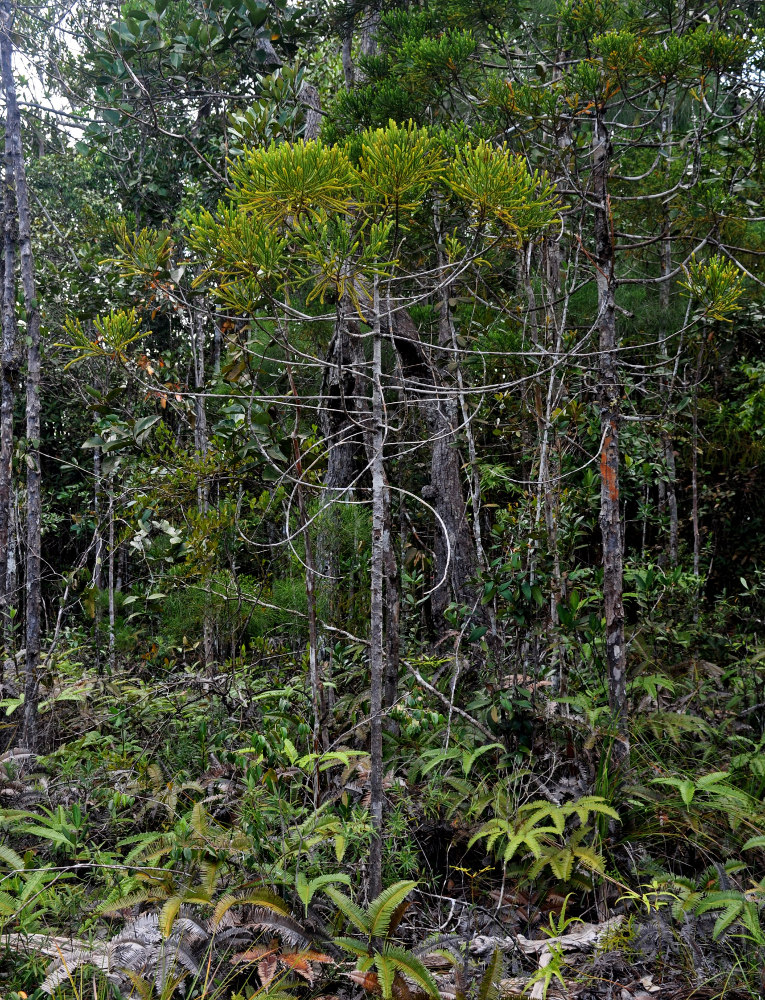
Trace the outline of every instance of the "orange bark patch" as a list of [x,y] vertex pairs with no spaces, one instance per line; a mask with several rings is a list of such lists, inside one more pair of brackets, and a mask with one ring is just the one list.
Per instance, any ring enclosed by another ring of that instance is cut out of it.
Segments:
[[601,472],[601,480],[605,484],[610,500],[614,503],[618,503],[619,496],[618,479],[615,469],[609,464],[608,455],[613,439],[612,434],[606,434],[601,453],[601,460],[600,464]]

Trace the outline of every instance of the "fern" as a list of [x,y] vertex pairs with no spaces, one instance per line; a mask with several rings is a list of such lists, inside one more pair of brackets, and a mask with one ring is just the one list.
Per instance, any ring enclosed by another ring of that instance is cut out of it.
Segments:
[[375,938],[385,938],[388,934],[392,917],[399,906],[416,886],[418,882],[412,881],[400,881],[385,889],[370,905],[368,910],[369,930],[370,935]]
[[278,895],[267,889],[258,889],[226,894],[220,899],[215,908],[212,920],[213,926],[217,927],[229,909],[235,905],[241,905],[252,904],[285,916],[289,915],[289,910],[286,904]]
[[713,938],[717,939],[737,921],[741,922],[750,932],[755,942],[760,945],[765,944],[765,936],[761,928],[757,904],[741,891],[732,889],[707,893],[694,905],[694,912],[698,915],[711,911],[721,911],[715,923],[713,930]]
[[502,952],[498,947],[493,953],[491,958],[482,976],[478,989],[477,1000],[497,1000],[499,993],[498,983],[502,969]]
[[387,944],[384,948],[384,956],[396,968],[410,979],[434,1000],[438,1000],[440,994],[436,983],[432,976],[421,961],[411,952],[399,946]]
[[325,894],[332,900],[341,912],[358,930],[365,934],[369,934],[369,921],[367,915],[348,897],[344,894],[330,886],[326,886],[324,889]]
[[580,845],[583,834],[574,831],[563,846],[555,848],[553,838],[563,836],[568,819],[577,815],[582,830],[590,815],[600,815],[618,819],[618,813],[600,796],[589,795],[560,805],[543,800],[527,803],[518,808],[513,818],[496,816],[485,823],[469,840],[469,847],[485,837],[487,852],[501,844],[502,859],[506,865],[523,848],[536,859],[532,870],[538,873],[547,863],[567,875],[562,880],[572,877],[573,861],[578,858],[590,869],[602,870],[603,860],[597,853]]
[[313,897],[318,890],[326,886],[336,883],[342,883],[350,886],[350,879],[348,875],[344,874],[333,874],[321,875],[313,879],[309,882],[302,872],[298,872],[295,882],[295,887],[299,897],[303,903],[306,911]]

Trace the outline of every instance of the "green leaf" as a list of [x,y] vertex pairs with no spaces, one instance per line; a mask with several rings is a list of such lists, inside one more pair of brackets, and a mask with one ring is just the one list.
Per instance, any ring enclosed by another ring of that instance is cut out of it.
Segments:
[[385,955],[378,952],[374,956],[374,962],[378,971],[379,983],[381,989],[383,1000],[388,1000],[392,997],[393,983],[395,977],[396,969],[395,964]]
[[386,957],[394,962],[395,966],[431,997],[437,1000],[440,996],[437,984],[430,973],[420,959],[402,947],[387,944],[383,950]]
[[367,943],[355,938],[344,936],[332,937],[332,943],[344,950],[360,958],[369,958],[369,947]]
[[388,932],[393,914],[397,907],[411,892],[417,885],[417,881],[404,880],[393,884],[385,890],[374,900],[370,904],[368,909],[369,927],[369,932],[372,937],[384,938]]
[[359,930],[365,934],[369,934],[369,921],[364,913],[349,897],[330,886],[326,886],[323,891],[335,904],[342,913]]
[[305,906],[307,907],[311,898],[311,890],[308,881],[303,872],[299,872],[296,876],[295,886],[299,897]]
[[467,777],[471,770],[476,760],[485,753],[493,749],[505,750],[503,744],[497,743],[493,743],[481,747],[471,752],[464,755],[462,763],[463,767],[463,774]]

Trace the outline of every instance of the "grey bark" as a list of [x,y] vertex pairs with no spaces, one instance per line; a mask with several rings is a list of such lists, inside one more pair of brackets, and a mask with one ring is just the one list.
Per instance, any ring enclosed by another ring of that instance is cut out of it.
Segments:
[[109,620],[108,635],[108,650],[109,668],[113,676],[116,669],[116,618],[115,595],[115,535],[114,512],[114,474],[112,473],[109,479],[108,526],[108,543],[109,547],[108,562],[108,616]]
[[31,237],[31,220],[21,135],[21,121],[12,66],[12,38],[13,3],[3,0],[0,10],[0,59],[6,104],[6,133],[11,146],[11,158],[13,163],[18,221],[18,237],[21,279],[27,318],[26,335],[27,347],[26,398],[27,480],[26,638],[24,737],[28,749],[36,749],[39,743],[38,722],[39,681],[38,676],[41,634],[41,477],[39,448],[40,432],[40,316],[35,287],[35,271]]
[[[472,607],[477,600],[473,580],[479,567],[474,535],[468,519],[463,484],[462,463],[457,445],[459,417],[457,402],[450,392],[445,391],[440,377],[423,350],[416,325],[405,310],[393,313],[392,330],[394,345],[398,353],[404,383],[409,389],[414,388],[432,442],[430,484],[423,491],[423,498],[431,503],[440,520],[436,527],[434,546],[436,583],[446,576],[445,582],[433,593],[431,600],[434,617],[439,625],[443,626],[445,612],[452,598],[461,604]],[[479,607],[475,617],[485,617],[485,609]]]
[[372,371],[372,461],[371,466],[372,490],[372,533],[370,615],[370,814],[372,829],[369,866],[369,898],[375,898],[382,891],[382,846],[384,811],[383,768],[383,724],[382,709],[384,674],[384,612],[383,607],[385,532],[384,428],[384,402],[381,378],[382,360],[382,343],[378,279],[375,275],[373,296]]
[[100,628],[101,620],[100,593],[102,585],[103,553],[102,520],[102,450],[97,446],[94,450],[94,492],[95,536],[94,568],[92,577],[94,597],[94,639],[96,667],[100,675],[102,670],[101,653],[101,639]]
[[[205,340],[204,327],[205,315],[199,303],[192,301],[189,305],[189,316],[191,329],[195,395],[194,399],[195,413],[194,433],[196,449],[204,460],[208,450],[208,436],[206,410],[204,394],[205,386]],[[205,604],[203,614],[203,629],[202,652],[203,666],[205,670],[211,669],[215,661],[215,641],[211,610],[211,588],[209,576],[205,579]],[[208,509],[209,491],[206,479],[200,476],[197,486],[197,503],[200,514],[205,515]],[[232,648],[232,659],[235,654]]]
[[10,600],[8,573],[9,551],[12,534],[12,510],[13,496],[12,483],[13,415],[19,364],[16,347],[15,284],[16,258],[16,220],[13,164],[11,144],[6,136],[5,151],[5,172],[3,194],[2,319],[2,339],[0,401],[0,621],[7,654],[10,629]]
[[600,526],[602,539],[604,582],[604,606],[606,626],[606,656],[610,707],[620,730],[626,731],[626,656],[623,603],[623,547],[620,507],[619,448],[621,388],[617,352],[618,347],[615,312],[614,248],[607,178],[609,169],[610,143],[602,106],[594,111],[592,151],[593,165],[592,178],[594,209],[594,228],[598,299],[599,359],[599,398],[602,441],[600,462],[601,486]]

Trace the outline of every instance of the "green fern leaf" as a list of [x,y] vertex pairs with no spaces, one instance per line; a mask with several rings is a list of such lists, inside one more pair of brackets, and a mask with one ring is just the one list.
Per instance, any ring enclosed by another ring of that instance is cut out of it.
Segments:
[[18,872],[23,872],[25,868],[24,862],[20,855],[12,849],[6,845],[0,845],[0,860],[6,863],[11,870]]
[[393,884],[385,890],[374,900],[370,904],[368,909],[369,931],[371,937],[382,938],[387,936],[393,914],[399,905],[417,885],[416,881],[403,880]]
[[398,946],[386,945],[384,949],[384,954],[391,959],[398,969],[424,991],[435,1000],[439,999],[439,993],[437,985],[431,974],[420,960],[410,952]]
[[765,846],[765,835],[758,835],[747,840],[743,845],[742,850],[747,850]]
[[385,955],[378,952],[374,956],[374,963],[378,972],[379,982],[383,1000],[388,1000],[392,997],[393,983],[396,971],[396,965]]
[[498,992],[498,983],[502,970],[502,952],[498,947],[494,952],[482,976],[479,986],[477,1000],[497,1000]]
[[148,889],[144,889],[129,894],[125,896],[110,900],[96,908],[96,913],[104,915],[116,912],[123,909],[128,909],[145,902],[156,902],[165,898],[155,891]]
[[160,912],[158,922],[160,932],[164,938],[169,938],[173,925],[180,909],[183,899],[182,895],[175,895],[165,902]]
[[332,939],[333,943],[342,949],[360,958],[369,957],[369,947],[367,943],[355,938],[344,936],[339,936]]
[[347,896],[339,891],[330,886],[325,886],[323,891],[329,897],[348,920],[360,931],[365,934],[370,934],[369,921],[366,914]]
[[744,906],[741,915],[741,921],[752,936],[753,940],[760,946],[765,945],[765,938],[760,921],[759,910],[756,904],[748,900]]
[[713,930],[713,937],[716,941],[726,929],[740,916],[744,907],[744,903],[742,899],[731,903],[725,908],[716,921]]
[[289,916],[290,912],[284,901],[274,893],[266,889],[261,889],[233,894],[226,894],[221,898],[216,906],[212,919],[212,928],[217,927],[225,914],[232,906],[249,904],[261,907],[283,916]]
[[586,847],[577,847],[573,853],[579,862],[592,871],[603,872],[604,860],[602,856],[593,849]]

